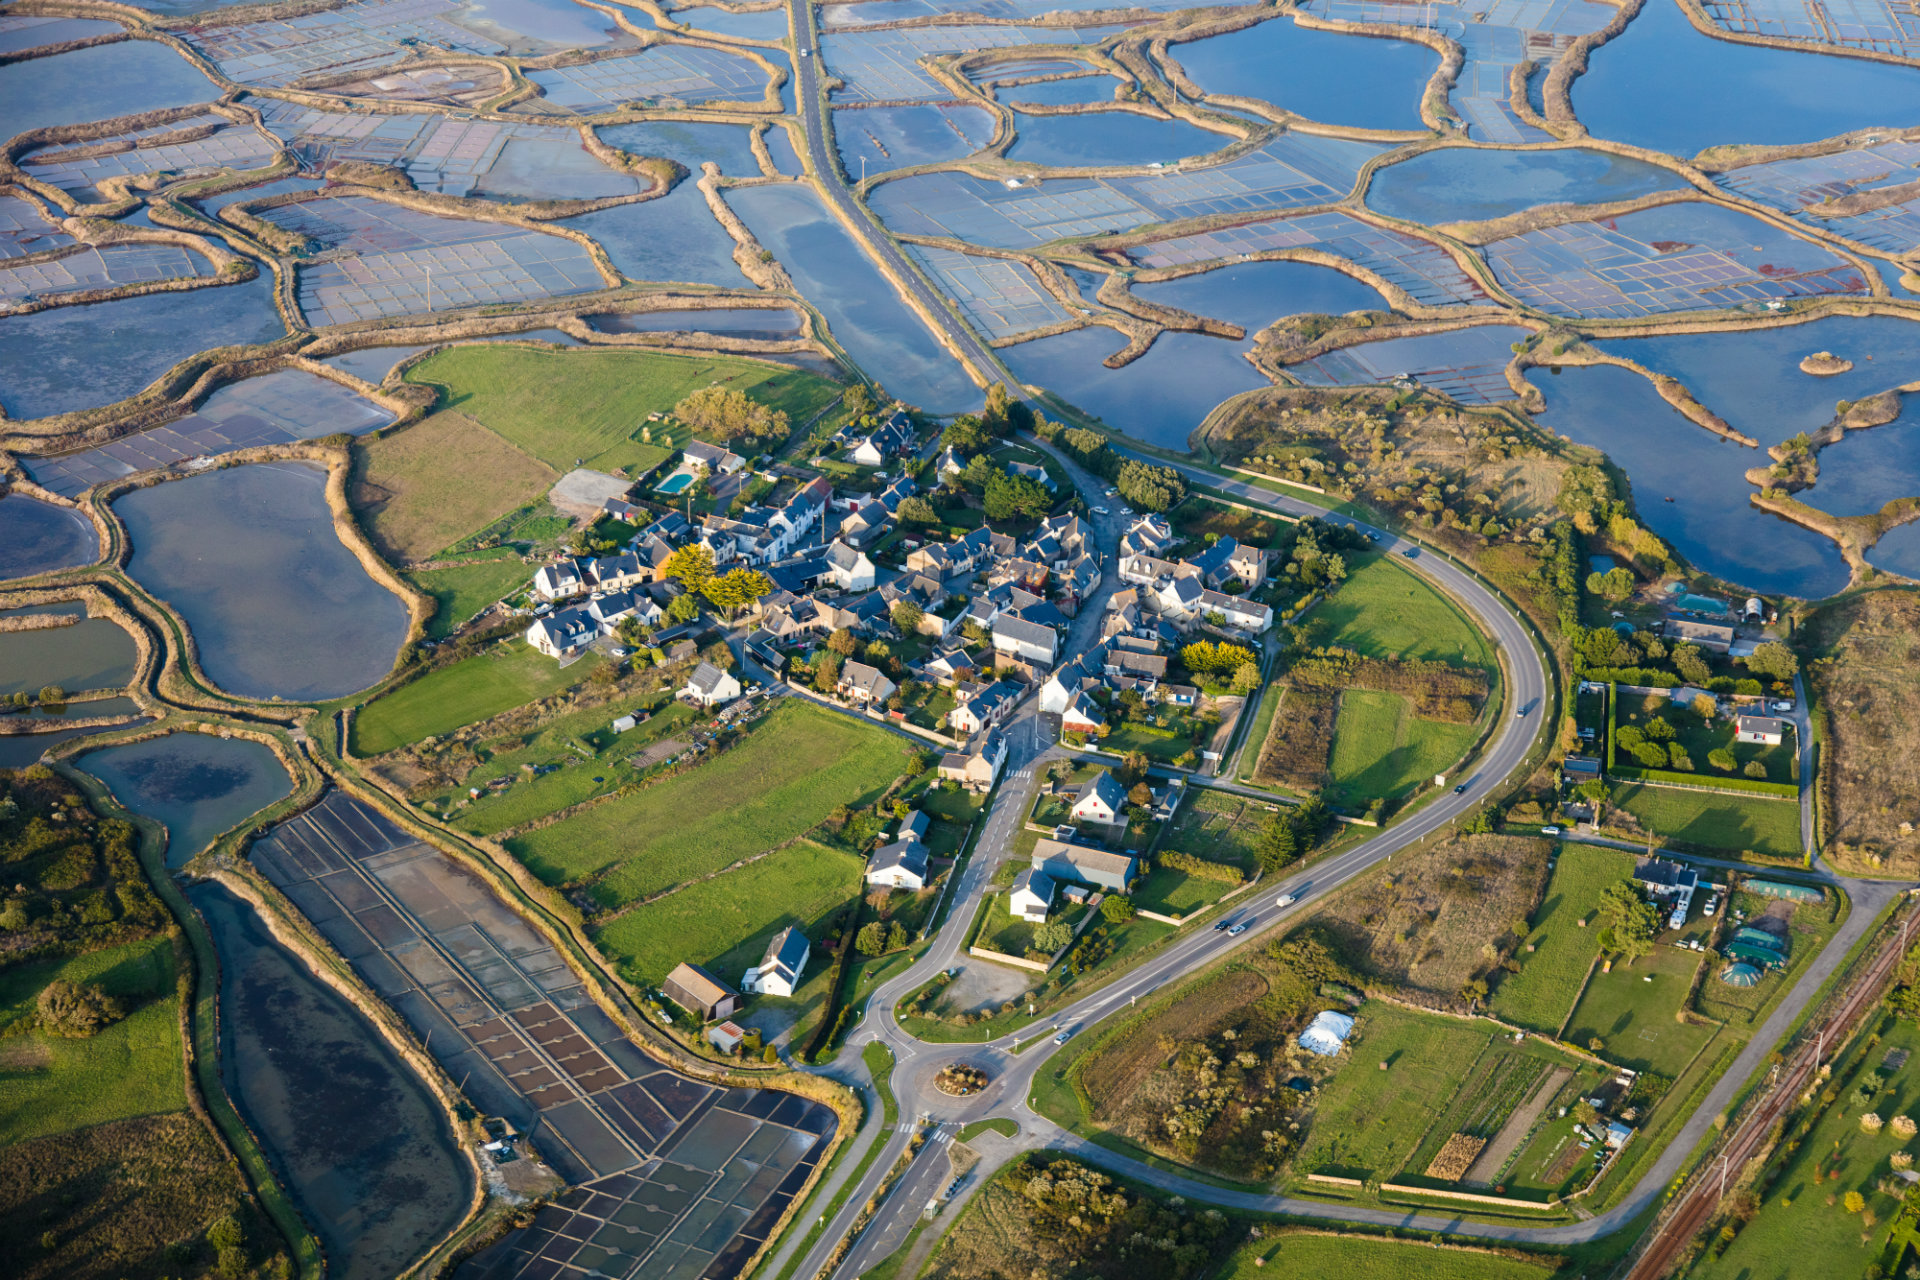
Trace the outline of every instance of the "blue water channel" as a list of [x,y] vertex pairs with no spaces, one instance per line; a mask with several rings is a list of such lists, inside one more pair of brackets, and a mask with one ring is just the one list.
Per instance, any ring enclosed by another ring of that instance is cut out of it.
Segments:
[[0,132],[8,136],[43,127],[105,120],[164,108],[215,101],[222,91],[193,65],[165,45],[149,40],[129,40],[0,66]]
[[1749,589],[1818,599],[1844,588],[1849,570],[1835,545],[1823,536],[1751,506],[1745,470],[1769,462],[1763,451],[1737,445],[1696,426],[1665,402],[1643,376],[1616,366],[1568,368],[1558,375],[1542,369],[1529,370],[1528,378],[1547,398],[1538,422],[1576,442],[1604,450],[1629,478],[1639,519],[1696,567]]
[[1429,225],[1490,219],[1551,203],[1601,204],[1689,186],[1680,176],[1647,162],[1578,147],[1536,152],[1449,147],[1430,151],[1374,172],[1365,198],[1368,206],[1386,215]]
[[882,383],[888,392],[933,413],[955,413],[979,405],[982,396],[956,360],[897,295],[892,284],[867,257],[810,187],[776,185],[735,190],[728,194],[729,203],[762,243],[792,275],[800,291],[824,313],[834,337],[866,374]]
[[1425,128],[1418,111],[1427,84],[1440,62],[1437,52],[1411,41],[1309,29],[1280,16],[1246,30],[1172,46],[1169,53],[1207,93],[1263,100],[1317,122],[1378,129],[1417,130]]
[[1590,53],[1588,71],[1573,82],[1570,95],[1576,117],[1596,136],[1687,157],[1718,144],[1781,144],[1813,141],[1871,126],[1900,126],[1920,118],[1920,70],[1851,57],[1740,44],[1703,35],[1693,27],[1674,0],[1649,0],[1622,34]]

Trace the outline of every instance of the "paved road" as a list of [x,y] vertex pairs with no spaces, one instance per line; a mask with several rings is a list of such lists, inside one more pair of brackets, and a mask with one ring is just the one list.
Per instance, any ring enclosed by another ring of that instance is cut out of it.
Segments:
[[787,0],[791,27],[800,48],[794,62],[797,80],[796,99],[803,122],[809,158],[825,195],[844,216],[870,256],[884,263],[907,288],[925,316],[933,316],[936,333],[984,378],[1005,382],[1015,398],[1025,398],[1021,386],[1007,376],[1002,365],[982,341],[949,310],[945,301],[927,285],[891,238],[879,233],[842,179],[820,87],[820,55],[808,0]]

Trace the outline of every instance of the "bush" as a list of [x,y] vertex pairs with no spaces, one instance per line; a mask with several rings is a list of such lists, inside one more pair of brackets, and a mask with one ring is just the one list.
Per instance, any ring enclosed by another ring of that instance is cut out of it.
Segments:
[[96,987],[80,985],[58,978],[42,990],[37,1000],[37,1010],[40,1026],[50,1034],[74,1038],[90,1037],[125,1015],[120,1003]]
[[1767,779],[1767,770],[1763,763],[1758,760],[1751,760],[1744,766],[1743,771],[1745,777],[1762,780]]
[[1100,910],[1103,918],[1109,923],[1118,924],[1132,919],[1135,914],[1135,908],[1129,897],[1109,893],[1102,901]]
[[1179,871],[1196,878],[1237,885],[1245,880],[1244,872],[1235,866],[1175,851],[1168,851],[1157,855],[1160,865]]

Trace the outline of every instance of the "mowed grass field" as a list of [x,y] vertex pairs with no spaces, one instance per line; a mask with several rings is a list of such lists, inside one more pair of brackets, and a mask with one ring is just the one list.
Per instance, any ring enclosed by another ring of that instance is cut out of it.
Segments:
[[1393,1174],[1412,1153],[1435,1120],[1448,1109],[1472,1065],[1490,1041],[1491,1033],[1476,1025],[1371,1002],[1359,1010],[1350,1054],[1322,1084],[1299,1164],[1300,1172],[1326,1171],[1356,1176]]
[[434,599],[435,609],[425,633],[433,639],[444,638],[484,609],[526,585],[532,577],[532,570],[516,554],[503,550],[474,557],[457,566],[404,574],[411,585]]
[[1310,644],[1342,646],[1370,657],[1431,660],[1492,670],[1496,666],[1492,649],[1464,612],[1390,555],[1351,556],[1348,580],[1307,616]]
[[401,564],[428,558],[546,492],[560,474],[463,412],[436,413],[406,429],[356,446],[350,498],[352,508],[384,556]]
[[153,938],[64,960],[17,966],[0,976],[0,1024],[31,1013],[40,990],[57,978],[98,985],[133,1009],[129,1016],[87,1039],[71,1039],[34,1032],[0,1039],[0,1146],[120,1119],[181,1110],[187,1107],[171,945],[166,938]]
[[[760,962],[770,937],[791,923],[812,934],[822,918],[851,900],[860,887],[864,864],[856,855],[802,840],[767,857],[714,878],[695,883],[618,918],[596,934],[596,943],[632,980],[656,985],[682,960],[706,965],[720,979],[737,986],[744,970]],[[825,962],[824,954],[815,954],[809,970]]]
[[1678,1023],[1674,1014],[1684,1005],[1696,968],[1702,963],[1720,964],[1713,956],[1669,946],[1657,946],[1652,954],[1627,965],[1616,961],[1611,973],[1594,972],[1568,1026],[1566,1040],[1582,1046],[1597,1037],[1603,1041],[1607,1058],[1637,1070],[1653,1070],[1675,1079],[1717,1030],[1710,1026]]
[[1355,1234],[1300,1232],[1273,1236],[1244,1246],[1218,1274],[1224,1280],[1266,1280],[1270,1276],[1309,1277],[1338,1277],[1342,1280],[1543,1280],[1554,1273],[1558,1259],[1546,1259],[1537,1264],[1478,1250],[1447,1247],[1435,1248],[1428,1243],[1370,1238]]
[[531,701],[548,696],[584,680],[602,660],[593,654],[565,668],[520,640],[514,640],[431,673],[373,701],[354,715],[352,737],[355,754],[370,756],[488,718]]
[[510,850],[548,883],[561,883],[607,869],[592,892],[605,906],[617,906],[717,870],[802,835],[821,823],[838,805],[870,803],[904,770],[906,745],[883,730],[795,699],[783,699],[739,744],[708,763],[509,841]]
[[[511,737],[496,748],[497,753],[474,769],[461,784],[438,797],[442,805],[464,795],[466,785],[481,786],[500,775],[515,779],[505,791],[486,794],[455,812],[449,821],[470,834],[491,835],[619,788],[641,776],[631,763],[632,758],[703,718],[703,712],[677,700],[665,703],[644,723],[615,736],[610,724],[625,707],[600,707],[563,716],[543,727],[526,746],[511,748],[520,739]],[[561,765],[559,769],[533,777],[525,777],[522,764]],[[597,751],[587,759],[569,747],[582,740]]]
[[1334,782],[1352,797],[1394,796],[1450,768],[1475,737],[1475,725],[1435,722],[1414,717],[1407,699],[1399,694],[1355,688],[1341,693],[1330,764]]
[[1502,979],[1490,1002],[1492,1012],[1507,1020],[1552,1035],[1571,1009],[1582,980],[1598,949],[1598,925],[1592,921],[1584,930],[1575,922],[1594,911],[1603,888],[1633,873],[1634,855],[1619,851],[1570,844],[1562,846],[1540,910],[1534,915],[1528,940],[1535,948],[1534,953],[1520,952],[1523,969]]
[[742,391],[755,400],[786,413],[797,427],[838,395],[838,385],[816,375],[753,360],[730,357],[698,357],[634,350],[542,350],[477,343],[445,350],[411,368],[408,381],[440,385],[446,394],[442,407],[465,412],[559,473],[580,465],[599,470],[654,466],[666,458],[668,450],[636,438],[649,413],[670,409],[692,391],[715,383]]
[[1791,799],[1767,799],[1731,793],[1713,793],[1624,783],[1613,788],[1611,802],[1634,816],[1646,829],[1684,844],[1737,853],[1748,852],[1781,858],[1801,855],[1799,804]]

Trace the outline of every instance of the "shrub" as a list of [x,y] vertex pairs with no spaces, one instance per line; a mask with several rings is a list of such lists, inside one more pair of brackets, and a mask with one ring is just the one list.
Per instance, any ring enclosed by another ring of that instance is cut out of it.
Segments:
[[96,987],[81,985],[57,978],[41,991],[37,1001],[37,1010],[41,1027],[50,1034],[74,1038],[90,1037],[125,1015],[120,1003]]
[[1860,1119],[1860,1126],[1865,1133],[1878,1133],[1883,1127],[1883,1119],[1876,1113],[1869,1112],[1862,1115]]
[[1891,1122],[1891,1128],[1894,1134],[1904,1139],[1910,1139],[1915,1136],[1917,1128],[1916,1123],[1911,1117],[1904,1115],[1894,1116]]

